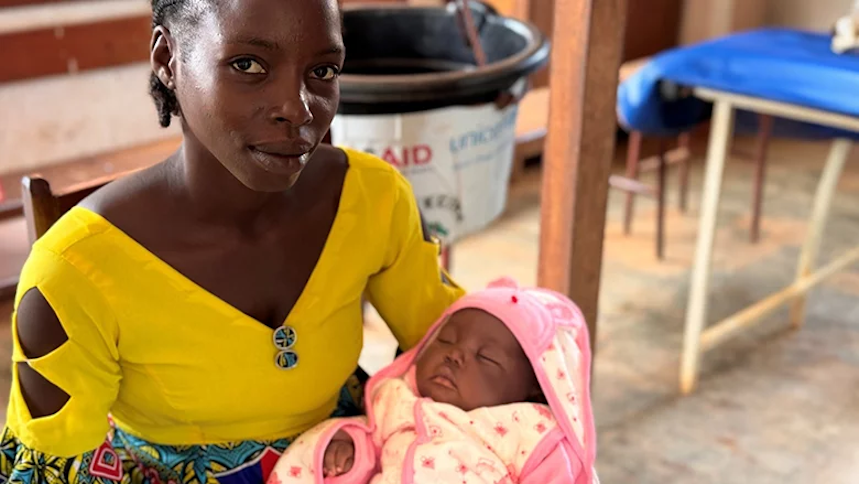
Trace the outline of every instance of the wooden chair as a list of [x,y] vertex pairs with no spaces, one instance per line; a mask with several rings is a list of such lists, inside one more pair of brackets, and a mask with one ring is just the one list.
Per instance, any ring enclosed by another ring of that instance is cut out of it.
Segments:
[[26,220],[29,240],[33,243],[46,233],[48,229],[68,211],[93,192],[110,182],[138,170],[133,170],[102,177],[54,191],[48,181],[38,175],[22,177],[22,193],[23,209]]
[[[669,151],[668,140],[660,138],[657,155],[642,161],[640,155],[643,138],[641,132],[633,131],[629,134],[625,176],[613,175],[610,179],[611,186],[627,191],[624,210],[624,234],[631,234],[635,195],[643,195],[655,198],[657,203],[656,230],[656,254],[658,259],[664,259],[665,231],[665,197],[667,170],[670,165],[679,164],[679,197],[678,204],[681,212],[685,212],[687,208],[689,173],[689,163],[691,159],[690,140],[690,133],[686,132],[677,137],[677,146]],[[750,239],[753,244],[759,240],[765,167],[772,126],[772,118],[761,115],[759,119],[759,126],[754,154],[735,152],[736,156],[752,160],[756,165],[753,191],[752,216],[750,231]],[[620,68],[619,79],[621,83],[631,76],[648,62],[648,57],[625,63]],[[657,170],[657,180],[655,188],[637,181],[641,172]]]
[[[657,203],[656,230],[656,254],[659,259],[664,259],[665,223],[665,198],[668,168],[672,165],[679,165],[679,186],[680,190],[679,205],[681,211],[685,212],[687,205],[689,164],[691,157],[689,133],[684,133],[677,137],[677,147],[669,149],[669,139],[660,139],[657,154],[645,160],[641,160],[641,149],[643,142],[642,132],[632,131],[629,135],[627,151],[625,175],[612,175],[609,180],[610,186],[626,192],[624,212],[624,233],[628,235],[631,231],[635,196],[640,195],[654,198]],[[650,58],[642,58],[624,63],[619,70],[619,82],[623,82],[634,74],[648,62]],[[639,182],[639,173],[653,170],[658,171],[656,187]]]
[[[633,130],[629,135],[625,175],[611,175],[609,182],[611,187],[625,191],[626,195],[624,211],[624,233],[631,234],[635,197],[641,195],[655,199],[657,203],[656,226],[656,254],[659,259],[664,259],[665,235],[665,198],[668,167],[679,165],[679,208],[684,213],[687,208],[689,172],[689,164],[691,160],[690,133],[683,133],[676,138],[676,146],[670,147],[675,141],[668,139],[660,139],[657,155],[641,160],[643,134]],[[549,89],[545,87],[531,90],[521,102],[516,127],[516,144],[512,180],[516,180],[522,172],[527,159],[541,155],[547,130],[549,106]],[[759,237],[765,166],[772,124],[772,118],[761,116],[754,153],[734,153],[738,156],[753,160],[756,165],[754,181],[750,238],[755,243]],[[645,58],[624,63],[620,68],[619,79],[623,81],[640,69],[649,59]],[[638,180],[642,172],[657,171],[657,180],[654,187]]]
[[[79,202],[99,188],[114,180],[151,166],[164,160],[177,150],[181,144],[181,136],[166,139],[70,161],[45,169],[44,174],[30,174],[21,176],[21,190],[20,197],[27,223],[28,235],[31,243],[40,237],[64,214]],[[62,180],[63,185],[58,188],[52,187],[48,180]]]
[[[688,181],[688,165],[691,155],[689,148],[689,134],[679,136],[677,148],[669,151],[665,142],[660,146],[659,155],[645,160],[639,160],[643,135],[638,132],[631,132],[626,167],[626,176],[612,175],[609,180],[610,186],[627,192],[627,197],[624,224],[626,234],[630,232],[634,199],[635,195],[649,196],[658,200],[656,242],[658,258],[662,258],[664,243],[664,211],[666,172],[669,165],[680,164],[681,192],[681,209],[685,210]],[[526,160],[542,154],[547,129],[549,109],[549,88],[538,88],[529,91],[525,98],[521,101],[516,126],[516,144],[512,180],[516,180],[523,170]],[[658,169],[660,174],[658,183],[655,188],[638,181],[639,172]],[[646,58],[622,65],[620,76],[624,80],[646,62]]]
[[[691,158],[690,143],[690,133],[683,133],[677,139],[677,147],[669,151],[666,139],[661,139],[657,156],[644,160],[640,160],[640,152],[643,139],[641,132],[633,131],[629,135],[625,176],[613,175],[610,179],[611,186],[627,192],[624,210],[624,233],[628,235],[631,231],[635,195],[651,196],[657,200],[656,235],[656,254],[659,259],[664,259],[665,203],[665,193],[667,169],[670,165],[679,164],[679,207],[682,213],[687,209],[689,162]],[[755,243],[759,240],[766,161],[773,122],[771,117],[760,114],[754,152],[748,153],[732,150],[734,156],[755,162],[755,173],[752,200],[752,213],[750,225],[750,242]],[[637,181],[640,173],[652,170],[658,171],[656,187],[652,187]]]
[[[28,239],[31,245],[47,231],[61,216],[91,193],[113,180],[128,173],[123,173],[104,177],[69,187],[57,192],[53,191],[49,182],[38,175],[26,176],[22,178],[21,202],[23,206],[23,211],[26,221]],[[4,300],[14,297],[18,282],[18,274],[0,279],[0,300]]]
[[[612,175],[609,180],[610,186],[627,192],[624,211],[624,233],[628,235],[631,231],[635,195],[649,196],[656,199],[657,204],[656,223],[656,254],[659,259],[664,259],[665,221],[665,198],[668,166],[679,164],[680,191],[679,204],[681,211],[685,212],[687,205],[689,163],[691,157],[691,152],[689,148],[690,138],[689,133],[684,133],[677,137],[677,146],[673,149],[668,149],[668,140],[660,138],[657,156],[644,160],[640,160],[640,153],[643,137],[639,131],[632,131],[629,136],[627,151],[626,168],[625,176],[617,175]],[[656,187],[644,184],[637,179],[642,171],[648,171],[656,169],[658,173]]]

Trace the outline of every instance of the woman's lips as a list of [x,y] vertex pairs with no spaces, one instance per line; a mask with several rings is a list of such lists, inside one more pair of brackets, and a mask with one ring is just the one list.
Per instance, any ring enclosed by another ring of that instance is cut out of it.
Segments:
[[249,148],[262,152],[273,155],[289,157],[299,157],[309,152],[313,149],[314,143],[304,139],[281,139],[281,140],[261,142],[252,144]]
[[293,154],[278,153],[261,150],[255,147],[251,147],[250,150],[253,157],[259,164],[262,168],[271,173],[290,176],[300,172],[309,157],[310,153],[308,152]]

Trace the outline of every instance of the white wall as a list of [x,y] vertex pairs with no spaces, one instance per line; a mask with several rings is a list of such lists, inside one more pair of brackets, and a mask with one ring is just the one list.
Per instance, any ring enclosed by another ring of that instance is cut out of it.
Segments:
[[684,0],[681,20],[680,37],[680,44],[690,44],[725,35],[738,30],[743,30],[757,27],[764,24],[767,6],[767,0]]
[[17,172],[84,156],[117,149],[164,138],[177,133],[175,125],[167,130],[160,127],[154,106],[147,93],[147,82],[150,69],[148,63],[11,84],[0,84],[0,173]]
[[[0,84],[0,174],[32,169],[70,159],[165,138],[177,134],[175,125],[166,131],[158,125],[154,107],[147,94],[148,65],[143,64],[16,83]],[[765,24],[824,30],[828,29],[836,18],[849,12],[854,0],[685,0],[681,38],[685,43],[728,33],[733,29],[750,28]],[[26,29],[50,27],[59,23],[86,22],[101,18],[121,18],[149,10],[145,0],[86,0],[46,6],[0,9],[0,33]],[[416,3],[429,0],[411,0]]]
[[809,30],[828,31],[836,19],[851,12],[854,0],[684,0],[681,30],[681,43],[686,44],[700,41],[728,34],[735,31],[755,28],[763,26],[781,26]]
[[[12,83],[0,83],[0,174],[29,170],[67,160],[165,138],[177,134],[177,128],[162,129],[158,123],[155,108],[147,93],[149,65],[143,63],[127,66]],[[145,0],[91,0],[48,6],[0,9],[0,33],[53,26],[61,22],[65,24],[136,15],[149,10]]]
[[767,19],[769,24],[804,29],[829,31],[837,18],[849,14],[852,10],[855,0],[768,0]]
[[56,26],[60,22],[64,25],[82,24],[100,20],[123,18],[150,12],[148,2],[139,0],[76,0],[63,3],[54,3],[16,7],[0,8],[0,33],[4,33]]

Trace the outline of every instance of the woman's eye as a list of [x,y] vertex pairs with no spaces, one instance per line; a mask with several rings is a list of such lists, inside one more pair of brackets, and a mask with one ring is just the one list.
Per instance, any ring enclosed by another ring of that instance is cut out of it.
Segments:
[[338,76],[339,70],[332,66],[324,66],[315,68],[312,72],[315,77],[321,80],[331,80]]
[[252,59],[246,58],[242,58],[231,63],[232,67],[239,71],[243,73],[250,74],[263,74],[267,71],[260,64],[260,63]]

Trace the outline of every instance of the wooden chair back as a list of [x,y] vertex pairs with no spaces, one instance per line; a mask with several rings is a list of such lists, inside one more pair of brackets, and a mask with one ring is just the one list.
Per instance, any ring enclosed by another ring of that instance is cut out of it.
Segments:
[[[64,214],[93,192],[110,182],[151,166],[167,158],[181,146],[182,138],[178,136],[150,143],[101,154],[68,162],[59,168],[49,169],[50,176],[32,175],[22,177],[21,200],[28,230],[29,241],[33,243],[39,238]],[[91,173],[94,170],[104,174],[106,166],[115,171],[74,184],[63,185],[59,188],[53,188],[47,178],[68,180],[74,172]]]
[[58,190],[54,191],[47,180],[37,175],[22,177],[22,199],[29,239],[31,244],[46,233],[48,229],[68,211],[93,192],[110,182],[130,172],[125,172],[105,176]]

